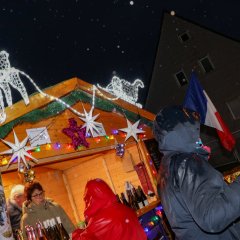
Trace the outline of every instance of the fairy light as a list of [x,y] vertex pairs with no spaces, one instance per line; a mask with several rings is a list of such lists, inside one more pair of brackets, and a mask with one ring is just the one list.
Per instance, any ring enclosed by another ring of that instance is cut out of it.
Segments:
[[2,164],[3,165],[9,164],[8,163],[8,161],[6,157],[4,157],[1,162]]
[[[73,108],[68,104],[62,100],[56,97],[55,97],[43,92],[30,76],[24,72],[15,68],[11,66],[9,59],[9,55],[10,54],[5,51],[0,51],[0,82],[4,82],[5,84],[0,85],[0,89],[2,89],[7,102],[8,106],[12,106],[12,96],[11,92],[10,87],[9,85],[13,86],[21,95],[26,105],[30,104],[29,103],[29,98],[25,87],[20,77],[20,74],[26,77],[33,85],[36,89],[42,96],[47,97],[51,100],[55,100],[61,104],[63,105],[74,113],[79,116],[84,116],[84,114],[79,112]],[[0,123],[3,123],[6,119],[6,115],[5,110],[4,101],[0,100]]]
[[113,134],[112,136],[111,134],[109,137],[110,140],[113,140],[114,138]]
[[35,148],[35,152],[40,152],[41,150],[40,146],[38,146]]
[[[109,84],[105,88],[97,84],[97,87],[96,86],[94,86],[94,90],[96,88],[98,91],[99,94],[105,98],[112,101],[112,100],[116,100],[120,98],[124,100],[125,101],[137,106],[137,107],[142,108],[142,105],[139,103],[137,103],[138,97],[138,88],[144,88],[144,84],[141,79],[137,79],[132,83],[129,82],[116,76],[114,76]],[[105,91],[117,97],[115,98],[110,98],[106,96],[99,90],[100,89]],[[98,90],[97,88],[98,87],[99,88]]]
[[48,143],[46,146],[46,150],[51,150],[52,148],[51,144]]
[[53,96],[43,92],[34,81],[29,75],[22,71],[18,70],[18,72],[25,76],[34,86],[38,92],[44,96],[49,98],[51,100],[55,100],[61,104],[65,106],[74,113],[79,116],[85,116],[85,114],[79,112],[73,108],[68,104],[59,98]]

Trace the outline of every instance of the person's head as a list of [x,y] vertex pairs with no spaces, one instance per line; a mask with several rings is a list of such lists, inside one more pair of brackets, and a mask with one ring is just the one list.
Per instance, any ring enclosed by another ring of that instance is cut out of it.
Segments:
[[25,195],[28,201],[32,201],[33,203],[37,205],[41,204],[45,202],[45,194],[43,188],[39,182],[32,182],[25,186],[24,193],[25,191]]
[[200,133],[200,126],[198,114],[195,112],[184,108],[180,106],[170,106],[162,109],[156,116],[153,126],[154,134],[159,146],[159,150],[165,154],[173,151],[188,152],[194,152],[201,147],[199,143]]
[[26,198],[25,199],[24,190],[24,186],[19,184],[19,185],[12,186],[14,187],[11,190],[10,195],[10,199],[16,203],[19,207],[22,207],[22,205]]
[[84,213],[85,217],[87,220],[96,213],[103,208],[106,208],[117,201],[117,199],[111,188],[110,188],[108,184],[101,179],[94,179],[87,182],[85,189],[84,199],[85,203],[85,209]]

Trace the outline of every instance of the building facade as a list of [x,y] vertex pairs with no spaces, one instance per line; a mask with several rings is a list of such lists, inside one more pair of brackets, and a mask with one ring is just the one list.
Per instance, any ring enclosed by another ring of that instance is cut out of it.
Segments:
[[232,166],[238,165],[240,148],[240,51],[240,43],[236,41],[223,36],[212,31],[178,17],[165,13],[163,19],[160,38],[151,82],[145,107],[149,111],[156,113],[163,107],[167,105],[178,104],[182,104],[187,90],[190,75],[193,69],[197,73],[198,79],[227,125],[236,138],[237,142],[235,150],[231,153],[224,150],[221,146],[216,135],[215,130],[203,126],[201,132],[203,140],[211,147],[213,152],[212,163],[215,167],[225,170]]

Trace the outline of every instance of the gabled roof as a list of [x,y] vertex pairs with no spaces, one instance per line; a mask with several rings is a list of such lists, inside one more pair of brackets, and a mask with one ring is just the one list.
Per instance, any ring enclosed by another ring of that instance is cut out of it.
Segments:
[[[44,97],[41,93],[36,93],[29,96],[30,103],[26,106],[23,100],[16,103],[12,106],[6,108],[6,112],[7,116],[6,120],[0,127],[0,138],[4,138],[12,129],[16,125],[23,122],[37,122],[44,119],[58,114],[66,109],[66,107],[58,102],[50,98]],[[92,103],[92,89],[93,85],[83,81],[77,78],[73,78],[55,85],[44,90],[44,92],[48,94],[61,99],[67,103],[67,104],[72,105],[80,101],[85,102]],[[113,101],[107,99],[100,95],[96,91],[95,107],[102,110],[107,111],[112,111],[114,110],[125,114],[128,119],[132,121],[136,121],[140,117],[142,122],[149,126],[152,126],[152,122],[154,119],[155,115],[143,109],[139,108],[120,99]],[[113,97],[108,93],[103,94],[109,97]]]

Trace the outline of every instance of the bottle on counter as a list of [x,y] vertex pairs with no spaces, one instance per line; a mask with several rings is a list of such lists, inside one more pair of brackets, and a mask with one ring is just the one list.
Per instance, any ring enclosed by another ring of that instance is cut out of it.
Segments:
[[60,217],[56,217],[58,229],[61,237],[60,239],[63,240],[69,240],[70,238],[70,237],[63,225],[61,221],[61,218]]
[[48,240],[52,240],[50,230],[48,225],[48,221],[46,220],[44,221],[43,222],[44,231],[43,229],[44,233],[44,234]]
[[122,203],[118,194],[116,194],[116,196],[117,202]]
[[58,227],[54,218],[53,218],[49,220],[51,221],[50,222],[52,230],[54,233],[55,239],[57,240],[61,240],[61,236],[60,231]]
[[128,207],[131,207],[127,200],[126,199],[124,193],[121,193],[121,197],[122,203]]
[[16,233],[17,240],[24,240],[23,235],[23,233],[21,229],[17,229],[15,233]]
[[37,240],[37,238],[35,230],[32,225],[31,227],[30,225],[30,229],[32,234],[32,240]]
[[37,234],[38,236],[38,240],[48,240],[44,233],[44,232],[41,222],[40,221],[36,223]]
[[128,201],[130,205],[130,207],[136,211],[139,210],[139,207],[137,202],[133,195],[132,191],[131,190],[127,190],[127,193]]
[[133,186],[133,190],[132,188],[134,198],[138,205],[139,209],[143,208],[144,206],[143,200],[140,194],[139,195],[139,191],[137,191]]
[[26,225],[25,227],[27,238],[27,240],[33,240],[33,238],[31,229],[29,225]]
[[138,190],[141,196],[144,207],[145,206],[149,205],[149,203],[146,196],[143,191],[141,187],[139,186],[138,185]]

